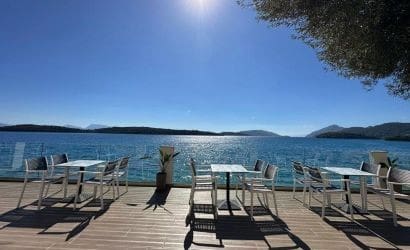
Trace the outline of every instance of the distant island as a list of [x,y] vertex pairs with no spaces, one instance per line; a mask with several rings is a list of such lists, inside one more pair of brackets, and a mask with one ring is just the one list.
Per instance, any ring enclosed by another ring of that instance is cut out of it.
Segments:
[[360,139],[378,139],[391,140],[410,141],[410,123],[405,123],[394,122],[390,123],[386,123],[374,126],[364,127],[357,127],[343,128],[339,130],[335,131],[326,131],[321,133],[317,133],[314,137],[319,138],[337,138]]
[[84,129],[73,125],[58,126],[52,125],[21,124],[19,125],[8,125],[4,124],[4,126],[0,126],[0,131],[23,132],[49,132],[72,133],[95,133],[118,134],[144,134],[167,135],[195,135],[218,136],[265,136],[280,137],[280,135],[272,132],[261,130],[251,130],[235,132],[223,132],[219,133],[207,131],[193,130],[166,129],[162,128],[142,127],[110,127],[103,125],[92,124]]

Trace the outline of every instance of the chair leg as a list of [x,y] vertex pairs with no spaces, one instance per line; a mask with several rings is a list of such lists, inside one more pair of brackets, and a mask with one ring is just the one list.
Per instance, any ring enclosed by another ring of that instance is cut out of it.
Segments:
[[103,194],[103,186],[104,185],[100,184],[100,197],[101,211],[104,207]]
[[245,205],[245,186],[243,183],[242,188],[242,203],[244,207]]
[[350,188],[348,188],[348,196],[349,202],[348,200],[349,208],[352,221],[353,220],[354,220],[353,212],[352,203],[352,199],[351,195]]
[[43,195],[45,184],[45,182],[42,182],[39,193],[38,199],[38,203],[37,210],[40,210],[42,201],[43,199]]
[[396,212],[395,199],[393,195],[390,195],[391,207],[392,207],[393,221],[395,227],[397,227],[397,216]]
[[47,197],[51,183],[50,181],[47,185],[47,186],[44,197],[45,199]]
[[23,187],[21,192],[17,206],[17,208],[19,208],[21,204],[22,199],[26,188],[27,182],[27,178],[28,180],[27,173],[24,180],[24,182]]
[[279,217],[277,205],[275,191],[273,191],[272,194],[275,208],[276,214],[278,217]]
[[126,192],[128,192],[128,168],[127,166],[126,173],[126,181],[125,179],[126,185]]
[[254,194],[251,190],[251,210],[250,214],[251,216],[251,220],[255,219],[253,217],[253,202]]
[[294,177],[293,182],[293,199],[295,199],[296,185],[296,180]]
[[383,208],[383,210],[386,210],[384,200],[382,195],[378,195],[380,198]]
[[78,178],[76,188],[75,197],[73,205],[73,210],[76,210],[76,207],[79,196],[80,186],[80,182],[81,180],[79,176]]
[[189,204],[192,205],[194,197],[194,190],[192,187],[191,189],[189,201]]
[[325,211],[327,196],[326,198],[327,194],[324,192],[323,192],[322,207],[322,212],[321,216],[323,220],[325,215]]
[[306,191],[307,187],[306,183],[304,183],[303,192],[303,203],[304,207],[306,204],[306,197],[305,199],[306,195]]
[[264,193],[265,197],[265,204],[268,209],[269,209],[269,201],[267,193]]
[[[121,197],[120,196],[119,185],[119,179],[120,178],[116,177],[116,181],[115,180],[114,183],[115,186],[115,182],[116,182],[117,194],[117,198]],[[115,194],[114,187],[113,189],[113,190]]]
[[309,194],[308,201],[308,207],[310,210],[311,205],[312,193],[312,189],[313,188],[309,187],[309,191],[308,196]]
[[93,185],[93,199],[95,200],[96,199],[97,189],[97,185]]
[[[111,185],[112,185],[112,189],[113,199],[114,201],[116,199],[115,194],[116,190],[115,192],[115,188],[116,184],[114,180]],[[119,198],[119,194],[118,192],[118,196]]]
[[327,196],[327,207],[329,207],[330,209],[331,205],[331,195],[330,192]]

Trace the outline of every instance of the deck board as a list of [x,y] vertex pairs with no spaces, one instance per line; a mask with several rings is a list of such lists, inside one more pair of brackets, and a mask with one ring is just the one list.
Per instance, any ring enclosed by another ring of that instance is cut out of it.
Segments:
[[[391,220],[391,213],[381,208],[380,198],[374,195],[369,195],[369,215],[355,215],[356,222],[351,221],[344,213],[334,208],[327,208],[327,216],[325,220],[320,219],[321,208],[319,201],[313,200],[311,211],[302,205],[300,192],[297,193],[297,199],[293,199],[291,192],[277,191],[279,218],[275,215],[271,199],[271,211],[257,206],[255,220],[251,223],[247,211],[250,203],[248,199],[245,208],[230,215],[227,211],[219,211],[218,221],[214,221],[212,214],[195,213],[195,219],[187,226],[189,188],[172,188],[167,195],[156,195],[153,187],[130,187],[128,192],[124,193],[126,187],[121,187],[122,196],[113,202],[111,193],[107,192],[104,197],[106,208],[99,212],[99,200],[81,203],[79,211],[72,211],[72,204],[59,203],[62,193],[58,192],[59,185],[53,185],[50,189],[50,193],[56,193],[44,202],[41,211],[36,211],[38,184],[29,184],[20,209],[15,209],[22,183],[14,182],[0,182],[0,249],[185,249],[210,249],[214,248],[235,249],[267,249],[271,248],[290,249],[370,249],[374,248],[391,249],[410,249],[410,203],[398,202],[399,227],[395,228]],[[196,204],[210,204],[210,198],[208,193],[199,193],[195,198]],[[225,197],[225,190],[218,190],[218,198]],[[358,202],[360,198],[358,194],[353,194],[354,200]],[[390,210],[389,201],[385,199],[386,209]],[[208,211],[205,205],[197,210]],[[73,192],[74,186],[70,184],[69,193]],[[236,195],[232,190],[231,198]]]

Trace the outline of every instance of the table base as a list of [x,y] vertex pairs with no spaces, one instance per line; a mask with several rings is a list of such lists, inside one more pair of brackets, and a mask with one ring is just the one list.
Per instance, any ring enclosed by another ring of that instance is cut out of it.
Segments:
[[[93,194],[85,193],[81,193],[78,198],[77,202],[80,203],[81,203],[92,198],[93,196]],[[73,203],[75,198],[75,195],[71,195],[65,198],[60,202],[64,203]]]
[[229,200],[231,201],[225,200],[218,200],[217,205],[218,203],[218,209],[221,210],[241,210],[241,206],[239,202],[235,200]]

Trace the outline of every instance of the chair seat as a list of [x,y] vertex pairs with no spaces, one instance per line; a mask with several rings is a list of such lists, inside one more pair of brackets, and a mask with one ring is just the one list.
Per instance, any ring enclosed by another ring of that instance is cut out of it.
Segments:
[[[92,178],[83,182],[86,184],[101,184],[101,180],[102,179],[94,177],[96,178]],[[113,180],[114,182],[114,179],[110,177],[106,177],[108,178],[103,177],[102,183],[105,185],[110,184]]]
[[117,174],[118,177],[120,177],[126,174],[126,172],[124,171],[119,171]]
[[[390,196],[391,194],[389,189],[380,188],[372,187],[368,187],[368,191],[369,190],[376,193],[386,196]],[[410,195],[405,194],[394,191],[393,194],[394,197],[400,199],[404,199],[408,200],[410,199]]]
[[343,192],[347,192],[347,191],[343,189],[332,185],[333,186],[327,186],[325,190],[323,186],[320,186],[314,187],[315,191],[320,193],[327,192],[331,193],[334,192],[332,193]]
[[308,184],[319,183],[319,182],[309,178],[299,177],[294,179],[296,180],[296,181],[301,184],[306,184],[304,183]]
[[[51,177],[46,177],[44,180],[44,182],[50,182],[50,183],[62,181],[64,178],[64,176],[53,176]],[[42,182],[42,180],[40,179],[34,179],[30,180],[30,182]]]
[[204,184],[196,185],[194,188],[195,191],[210,191],[214,190],[214,186],[211,182],[210,184]]

